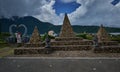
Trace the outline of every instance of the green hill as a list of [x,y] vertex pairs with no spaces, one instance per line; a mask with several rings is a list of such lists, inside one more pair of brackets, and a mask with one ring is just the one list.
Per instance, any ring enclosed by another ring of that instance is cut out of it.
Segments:
[[[32,33],[35,26],[37,26],[39,30],[40,33],[42,34],[50,30],[53,30],[57,33],[59,33],[61,28],[61,25],[54,25],[50,23],[46,22],[43,22],[31,16],[22,17],[14,16],[11,18],[1,18],[0,21],[0,32],[9,32],[9,26],[13,24],[17,24],[18,25],[22,24],[26,25],[26,26],[28,30],[27,34],[31,34]],[[90,33],[96,33],[98,31],[99,27],[100,26],[84,26],[74,25],[73,27],[72,25],[74,32],[79,33],[85,32]],[[106,27],[105,28],[109,33],[113,32],[112,33],[116,32],[120,32],[120,28]],[[24,32],[24,28],[19,28],[18,31],[23,33]],[[14,32],[18,29],[13,28],[13,32]]]

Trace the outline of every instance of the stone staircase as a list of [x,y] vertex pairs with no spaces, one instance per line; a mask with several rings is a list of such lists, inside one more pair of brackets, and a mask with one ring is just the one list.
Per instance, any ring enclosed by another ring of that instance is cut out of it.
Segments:
[[57,37],[56,36],[55,41],[77,41],[78,40],[79,41],[84,39],[77,37]]
[[[54,51],[74,51],[87,50],[91,50],[93,47],[93,41],[89,40],[83,40],[80,38],[74,37],[76,38],[54,38],[56,39],[51,41],[51,45],[50,49],[52,49]],[[41,54],[45,53],[46,50],[50,48],[45,48],[45,45],[43,44],[39,45],[41,44],[37,44],[33,45],[34,44],[25,44],[24,47],[14,49],[14,54],[16,55],[20,55],[24,54],[22,55],[27,54]],[[37,45],[38,46],[34,46],[36,45]],[[25,46],[26,45],[28,46]]]
[[94,50],[95,53],[104,53],[102,52],[107,53],[120,53],[120,46],[118,42],[114,41],[103,41],[105,42],[100,42],[98,47],[95,47]]
[[51,42],[51,45],[54,46],[58,46],[61,45],[59,46],[64,45],[93,45],[93,42],[91,41],[60,41],[58,42]]
[[93,47],[90,45],[65,45],[61,46],[54,46],[50,48],[53,48],[53,50],[58,51],[70,51],[83,50],[91,50]]
[[[92,52],[92,49],[94,53],[104,53],[102,52],[107,53],[120,53],[120,46],[118,42],[114,41],[109,41],[99,42],[99,46],[98,47],[94,47],[93,41],[91,40],[87,40],[79,38],[75,38],[77,37],[73,38],[55,38],[55,39],[51,41],[51,48],[45,48],[45,44],[34,44],[36,45],[30,44],[32,45],[28,44],[24,44],[29,46],[14,49],[14,54],[17,55],[33,54],[44,54],[46,50],[52,49],[54,51],[80,51],[84,50],[86,51],[91,50]],[[33,46],[38,45],[35,47]]]
[[30,47],[28,48],[24,47],[26,48],[22,47],[20,48],[16,48],[14,49],[14,53],[15,55],[19,55],[32,54],[43,54],[45,51],[44,47]]
[[33,44],[27,43],[22,46],[24,47],[28,47],[26,48],[33,47],[44,47],[45,45],[41,43],[35,44]]
[[97,36],[99,44],[98,43],[99,46],[94,48],[94,52],[97,53],[104,52],[107,53],[105,52],[116,53],[120,53],[120,46],[118,42],[116,41],[111,41],[109,34],[107,32],[103,26],[104,25],[101,25],[97,33]]
[[58,51],[69,51],[82,50],[91,50],[93,47],[93,41],[89,40],[84,40],[81,38],[76,37],[72,38],[61,38],[57,37],[59,38],[55,38],[55,40],[51,42],[51,48],[53,48],[53,50]]
[[[55,50],[64,50],[62,51],[66,50],[64,51],[71,50],[89,50],[93,48],[93,41],[89,40],[84,40],[81,38],[77,37],[71,38],[73,37],[69,38],[60,38],[59,37],[55,38],[54,40],[52,40],[50,44],[52,49]],[[45,44],[31,44],[27,43],[29,44],[24,44],[24,47],[28,47],[26,48],[33,47],[45,47]]]
[[51,48],[53,48],[53,49],[58,51],[59,50],[68,51],[73,50],[71,51],[76,50],[89,50],[93,48],[93,41],[89,40],[82,40],[82,38],[75,37],[73,38],[61,38],[57,37],[59,38],[55,38],[55,40],[51,42]]
[[100,44],[98,45],[103,46],[111,46],[115,45],[115,46],[120,44],[116,41],[103,41],[98,43]]

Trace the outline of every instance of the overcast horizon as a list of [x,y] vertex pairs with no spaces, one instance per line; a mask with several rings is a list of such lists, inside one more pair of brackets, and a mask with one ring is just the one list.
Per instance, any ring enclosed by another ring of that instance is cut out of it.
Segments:
[[[68,13],[69,18],[71,23],[71,25],[82,25],[84,26],[89,25],[100,26],[102,23],[104,26],[113,27],[120,27],[120,0],[0,0],[0,16],[8,17],[15,16],[32,16],[40,20],[40,21],[47,22],[51,23],[55,25],[61,25],[63,21],[64,15],[64,13]],[[116,3],[113,2],[117,1],[116,2]]]

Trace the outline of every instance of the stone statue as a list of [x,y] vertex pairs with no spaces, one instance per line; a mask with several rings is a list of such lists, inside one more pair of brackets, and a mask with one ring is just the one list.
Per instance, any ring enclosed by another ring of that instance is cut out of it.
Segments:
[[99,46],[98,45],[98,39],[97,35],[95,35],[93,40],[94,42],[95,47]]
[[50,54],[52,51],[52,49],[50,45],[51,39],[49,35],[48,34],[45,40],[45,45],[46,43],[45,50],[45,54]]
[[17,41],[17,43],[21,43],[22,41],[21,37],[21,33],[17,32],[18,33],[15,33]]
[[51,40],[49,35],[48,34],[45,40],[46,45],[45,48],[50,48],[50,42]]

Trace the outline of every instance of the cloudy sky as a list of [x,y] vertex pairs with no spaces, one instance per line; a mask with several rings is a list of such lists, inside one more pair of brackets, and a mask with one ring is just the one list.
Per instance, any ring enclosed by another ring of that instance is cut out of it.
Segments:
[[[33,16],[40,20],[45,22],[49,22],[55,25],[61,25],[63,21],[64,13],[68,13],[69,18],[72,25],[98,25],[103,24],[105,26],[116,27],[120,27],[120,0],[0,0],[0,16],[8,17],[15,16]],[[111,2],[116,2],[112,4],[111,3]]]

